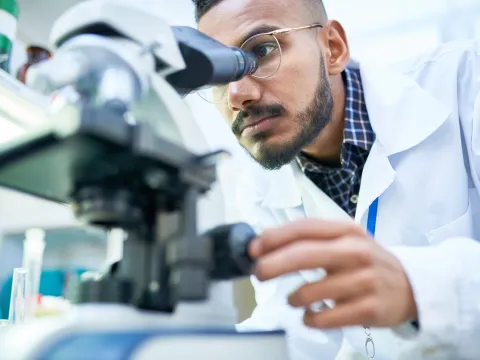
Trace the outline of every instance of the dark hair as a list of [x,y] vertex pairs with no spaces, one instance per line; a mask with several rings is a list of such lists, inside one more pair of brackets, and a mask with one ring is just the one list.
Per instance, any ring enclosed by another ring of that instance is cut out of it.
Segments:
[[[195,8],[195,18],[197,22],[213,7],[223,0],[192,0],[194,4]],[[319,16],[323,19],[327,19],[325,8],[322,0],[304,0],[307,4],[307,5],[316,7],[320,12]]]
[[204,14],[205,14],[213,7],[222,0],[192,0],[194,4],[195,8],[195,18],[197,22],[202,18]]

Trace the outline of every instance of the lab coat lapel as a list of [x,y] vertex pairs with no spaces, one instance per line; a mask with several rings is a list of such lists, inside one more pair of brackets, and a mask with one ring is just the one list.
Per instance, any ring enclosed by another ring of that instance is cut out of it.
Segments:
[[342,209],[322,191],[308,178],[304,174],[296,162],[291,164],[302,199],[305,216],[311,218],[317,218],[327,220],[352,220],[348,214]]
[[376,135],[377,141],[384,152],[388,156],[405,151],[419,144],[440,127],[450,115],[451,110],[423,89],[414,80],[399,73],[377,65],[361,64],[360,70],[365,99],[371,125]]
[[343,210],[314,184],[311,180],[307,178],[301,170],[297,162],[293,161],[292,163],[274,172],[267,173],[267,175],[272,177],[269,182],[269,188],[262,202],[262,206],[283,211],[286,213],[288,219],[292,220],[303,217],[337,220],[351,220],[347,213]]
[[[394,181],[396,174],[389,159],[393,155],[410,149],[419,144],[440,127],[450,115],[451,111],[420,87],[417,83],[401,74],[376,65],[366,64],[359,64],[352,61],[351,66],[359,68],[360,70],[364,95],[371,125],[376,137],[363,171],[360,191],[356,214],[356,221],[361,222],[372,202],[385,192]],[[379,202],[381,208],[381,198]]]
[[361,223],[364,216],[367,212],[368,209],[375,199],[379,198],[382,193],[386,191],[393,182],[395,177],[395,172],[387,156],[377,141],[375,141],[370,151],[370,153],[363,170],[360,192],[358,198],[355,220],[357,223]]

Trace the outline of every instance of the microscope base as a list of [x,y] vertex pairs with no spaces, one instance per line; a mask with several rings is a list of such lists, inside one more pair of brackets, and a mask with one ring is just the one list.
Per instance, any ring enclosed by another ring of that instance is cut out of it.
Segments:
[[238,333],[232,325],[201,325],[196,321],[189,325],[182,319],[159,314],[145,313],[126,307],[105,308],[101,306],[92,306],[64,317],[38,320],[28,324],[11,326],[9,330],[0,334],[0,360],[155,360],[159,359],[180,360],[289,360],[285,337],[283,332]]
[[205,329],[188,329],[173,331],[160,329],[155,331],[115,333],[108,333],[74,334],[57,342],[33,359],[38,360],[92,360],[96,359],[109,360],[152,360],[164,358],[174,360],[245,360],[288,360],[287,353],[282,333],[247,333],[243,334],[232,331],[228,331]]

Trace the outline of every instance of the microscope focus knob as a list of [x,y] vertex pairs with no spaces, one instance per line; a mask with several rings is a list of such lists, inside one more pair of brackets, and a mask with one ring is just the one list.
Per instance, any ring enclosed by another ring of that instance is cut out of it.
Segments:
[[256,233],[251,226],[245,223],[232,224],[216,227],[205,234],[212,243],[213,258],[213,262],[211,270],[211,278],[215,280],[228,280],[250,275],[255,261],[248,255],[248,247],[252,240],[256,237]]

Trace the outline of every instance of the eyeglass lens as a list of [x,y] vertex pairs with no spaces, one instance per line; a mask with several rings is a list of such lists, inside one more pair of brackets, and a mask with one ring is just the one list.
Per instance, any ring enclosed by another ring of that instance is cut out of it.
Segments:
[[[282,53],[279,42],[274,35],[260,34],[250,38],[241,46],[242,50],[253,53],[257,56],[259,65],[257,71],[251,76],[257,78],[266,78],[270,77],[276,73],[281,65]],[[228,85],[223,85],[197,91],[200,97],[206,101],[216,104],[224,102],[227,100],[228,92]]]

